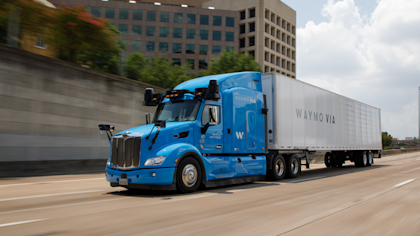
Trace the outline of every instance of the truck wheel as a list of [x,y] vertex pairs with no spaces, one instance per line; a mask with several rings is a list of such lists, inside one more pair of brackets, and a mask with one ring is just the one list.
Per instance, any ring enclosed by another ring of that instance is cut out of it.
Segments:
[[199,188],[201,180],[201,168],[197,160],[191,157],[187,157],[183,159],[182,160],[177,169],[176,178],[176,183],[178,191],[182,193],[190,193],[195,191]]
[[324,162],[326,166],[327,167],[331,167],[332,165],[332,154],[328,152],[325,154]]
[[268,171],[268,176],[270,180],[274,180],[276,181],[281,180],[285,177],[286,171],[286,163],[284,158],[280,155],[276,155],[273,160],[273,162],[272,169]]
[[298,176],[301,163],[300,164],[299,158],[295,155],[291,155],[290,157],[286,159],[286,171],[287,169],[286,176],[289,178],[295,178]]
[[368,160],[367,153],[366,151],[361,151],[363,152],[358,152],[356,155],[355,162],[355,166],[358,167],[365,167],[367,164]]
[[373,163],[373,153],[369,152],[371,153],[367,153],[367,166],[371,166]]

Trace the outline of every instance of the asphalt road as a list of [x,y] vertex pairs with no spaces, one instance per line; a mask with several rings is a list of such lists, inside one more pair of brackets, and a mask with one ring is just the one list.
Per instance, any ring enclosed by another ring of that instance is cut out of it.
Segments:
[[350,162],[342,168],[326,168],[321,164],[314,165],[308,170],[304,170],[298,179],[287,179],[277,182],[261,182],[202,190],[191,194],[179,194],[172,192],[150,192],[134,193],[121,188],[111,188],[102,174],[88,175],[75,175],[4,179],[0,179],[0,235],[189,235],[399,235],[420,235],[420,152],[376,159],[372,167],[356,168]]

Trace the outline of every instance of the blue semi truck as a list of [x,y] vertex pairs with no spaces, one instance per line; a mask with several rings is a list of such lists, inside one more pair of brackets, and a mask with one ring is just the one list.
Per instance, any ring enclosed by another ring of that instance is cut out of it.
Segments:
[[[341,166],[347,159],[355,162],[357,166],[367,166],[373,164],[373,154],[380,155],[380,147],[375,143],[370,146],[352,148],[347,145],[341,148],[339,142],[329,147],[326,139],[325,146],[313,146],[310,142],[317,137],[319,132],[311,133],[309,120],[304,118],[310,110],[317,113],[318,122],[312,124],[316,126],[324,125],[322,136],[328,135],[328,129],[344,126],[337,113],[333,118],[334,111],[329,112],[329,121],[324,120],[326,106],[314,108],[309,104],[294,102],[295,95],[291,95],[290,99],[281,97],[276,90],[286,86],[293,90],[293,86],[281,81],[288,81],[293,84],[302,82],[271,73],[262,75],[258,72],[241,72],[201,77],[184,82],[165,94],[157,94],[151,89],[146,89],[143,106],[158,106],[153,118],[146,114],[146,125],[132,128],[112,135],[113,127],[109,125],[99,125],[100,129],[107,132],[110,143],[110,157],[106,165],[106,180],[114,187],[120,186],[130,189],[175,190],[186,193],[195,191],[202,185],[209,187],[250,182],[269,179],[280,180],[286,177],[294,178],[299,175],[303,163],[308,167],[316,151],[326,151],[325,158],[327,166]],[[309,128],[301,136],[300,131],[302,125]],[[296,127],[295,131],[288,130],[287,126]],[[290,132],[290,140],[282,136]],[[298,117],[289,121],[285,116]],[[293,104],[289,107],[284,102]],[[303,138],[303,145],[298,141]],[[345,141],[350,145],[350,139]],[[378,141],[376,136],[374,142]]]

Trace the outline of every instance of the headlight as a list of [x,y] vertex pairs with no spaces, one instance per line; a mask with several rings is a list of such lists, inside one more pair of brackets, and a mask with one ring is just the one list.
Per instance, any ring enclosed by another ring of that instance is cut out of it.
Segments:
[[106,166],[110,166],[110,157],[107,161]]
[[153,157],[146,160],[145,165],[146,166],[161,165],[165,159],[167,157],[165,156],[156,156],[158,157]]

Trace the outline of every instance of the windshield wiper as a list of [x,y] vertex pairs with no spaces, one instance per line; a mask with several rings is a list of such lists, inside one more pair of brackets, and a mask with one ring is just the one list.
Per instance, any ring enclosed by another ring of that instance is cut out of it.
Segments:
[[[155,137],[152,139],[152,143],[150,147],[149,146],[149,150],[151,150],[153,145],[154,143],[155,145],[155,142],[160,132],[162,126],[164,129],[166,126],[166,121],[158,121],[160,120],[156,121],[154,127],[153,126],[152,131],[155,126],[158,127],[157,130]],[[150,137],[151,133],[145,138],[148,139]]]

